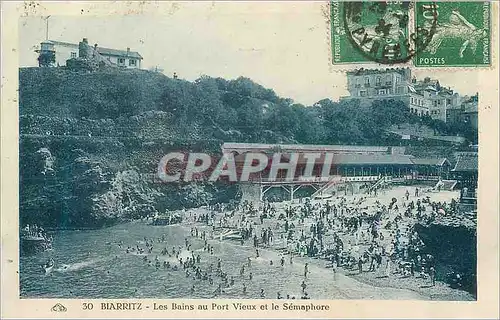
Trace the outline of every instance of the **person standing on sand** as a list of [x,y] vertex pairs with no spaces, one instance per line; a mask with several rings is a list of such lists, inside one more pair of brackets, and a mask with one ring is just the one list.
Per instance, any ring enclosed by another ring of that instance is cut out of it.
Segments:
[[305,263],[304,270],[304,277],[307,278],[307,274],[309,273],[308,263]]
[[362,274],[363,270],[363,261],[361,257],[360,257],[358,261],[358,268],[359,274]]
[[435,278],[436,272],[434,267],[432,265],[429,270],[429,273],[432,286],[435,286]]
[[333,262],[335,263],[332,263],[333,278],[334,282],[336,280],[337,266],[337,262]]
[[389,277],[391,273],[391,266],[392,264],[391,257],[392,256],[388,255],[387,260],[385,274],[386,277]]
[[305,280],[303,280],[301,284],[302,292],[305,292],[305,290],[307,287],[306,282],[305,284]]

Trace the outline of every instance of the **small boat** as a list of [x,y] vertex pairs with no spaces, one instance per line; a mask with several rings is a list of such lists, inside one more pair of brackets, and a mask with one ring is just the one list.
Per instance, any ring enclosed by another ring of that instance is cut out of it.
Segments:
[[53,269],[55,264],[53,259],[50,259],[46,264],[42,265],[43,268],[45,272],[45,274],[47,274],[51,273]]
[[45,274],[48,274],[52,272],[54,266],[53,265],[51,266],[43,268],[45,269]]
[[329,199],[333,197],[333,195],[331,194],[326,194],[324,195],[316,195],[314,198],[314,200],[318,200]]
[[221,241],[224,240],[238,240],[242,239],[242,236],[240,231],[238,230],[229,230],[229,231],[222,233],[221,234],[217,236]]

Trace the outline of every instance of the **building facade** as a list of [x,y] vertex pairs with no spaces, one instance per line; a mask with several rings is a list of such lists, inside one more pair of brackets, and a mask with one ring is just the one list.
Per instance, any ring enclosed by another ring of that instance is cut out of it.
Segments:
[[[393,99],[403,101],[408,107],[411,113],[421,116],[426,116],[446,122],[461,117],[468,120],[472,125],[477,122],[477,112],[474,116],[474,108],[470,102],[467,107],[463,105],[468,98],[460,95],[448,87],[442,87],[438,80],[434,80],[428,77],[422,80],[418,80],[412,76],[410,68],[389,68],[387,69],[375,69],[371,70],[361,69],[350,72],[347,72],[347,77],[349,96],[341,98],[342,100],[353,99],[359,99],[362,104],[371,104],[374,100],[389,99]],[[458,115],[449,115],[448,112],[454,113],[458,111]],[[477,96],[474,104],[477,110]]]
[[351,98],[370,99],[376,98],[380,99],[398,96],[396,97],[405,96],[408,92],[408,88],[407,84],[410,79],[411,75],[410,69],[397,69],[375,70],[366,70],[362,69],[347,73],[348,89]]
[[131,51],[129,47],[125,50],[121,50],[99,47],[96,43],[93,47],[88,45],[88,41],[85,37],[80,43],[73,43],[50,40],[44,41],[41,43],[40,50],[36,50],[41,54],[49,52],[54,53],[55,57],[54,66],[65,66],[68,59],[77,58],[83,58],[81,49],[82,45],[87,46],[92,53],[94,49],[100,59],[104,59],[109,64],[124,68],[137,69],[141,69],[143,57],[136,51]]
[[454,123],[462,123],[467,125],[477,130],[478,128],[478,94],[471,97],[464,97],[462,103],[458,107],[447,109],[447,122]]

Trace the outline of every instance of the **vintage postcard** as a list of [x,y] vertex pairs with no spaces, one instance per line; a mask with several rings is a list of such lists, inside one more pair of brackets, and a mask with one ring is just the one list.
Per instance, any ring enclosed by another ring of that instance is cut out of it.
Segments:
[[351,1],[248,2],[244,1],[121,2],[2,2],[1,212],[1,318],[499,318],[498,209],[499,100],[498,3],[485,1]]

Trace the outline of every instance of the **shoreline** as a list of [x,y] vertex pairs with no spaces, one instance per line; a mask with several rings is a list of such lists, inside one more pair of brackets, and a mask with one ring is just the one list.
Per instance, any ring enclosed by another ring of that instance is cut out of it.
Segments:
[[[413,292],[427,300],[448,301],[478,301],[474,295],[464,290],[450,288],[446,282],[437,280],[434,286],[430,286],[430,279],[420,279],[415,271],[415,276],[405,277],[393,273],[389,277],[385,276],[385,263],[373,272],[364,271],[360,274],[356,268],[352,270],[344,267],[336,267],[336,274],[341,275],[365,285],[380,288],[383,292],[383,288],[401,290]],[[194,215],[205,214],[214,211],[206,206],[201,207],[172,211],[183,216],[183,222],[171,226],[183,228],[186,236],[190,237],[189,229],[196,228],[203,230],[211,230],[212,226],[193,220]],[[329,261],[321,257],[300,256],[292,252],[294,261],[301,264],[308,263],[316,268],[328,270],[334,275]],[[259,250],[267,251],[279,259],[290,247],[286,248],[280,241],[280,237],[284,233],[277,228],[275,239],[269,246],[258,245]],[[207,240],[214,242],[227,243],[251,251],[255,249],[252,245],[251,239],[247,239],[242,245],[238,240],[222,239],[214,235]],[[256,216],[249,219],[253,219],[256,230],[269,227],[274,228],[275,223],[284,223],[276,218],[265,219],[263,224],[255,222]],[[136,220],[119,222],[106,227],[115,227],[121,225],[136,224],[152,225],[152,220]],[[274,203],[278,211],[289,205],[300,205],[296,202],[292,203],[287,201]],[[222,230],[230,230],[236,227],[220,227],[217,222],[214,234],[218,234]],[[57,231],[88,231],[106,229],[105,227],[92,229],[66,229]],[[338,233],[343,240],[347,242],[352,235],[342,231]],[[303,228],[307,229],[309,221],[297,227],[297,231]],[[218,218],[225,213],[217,212]],[[285,253],[286,258],[288,262],[289,253]],[[365,241],[361,242],[360,246],[366,245]],[[191,237],[200,242],[200,238]],[[374,299],[369,296],[366,300]],[[365,263],[364,268],[369,268]],[[410,224],[415,222],[409,220]],[[242,213],[238,211],[237,215]]]

